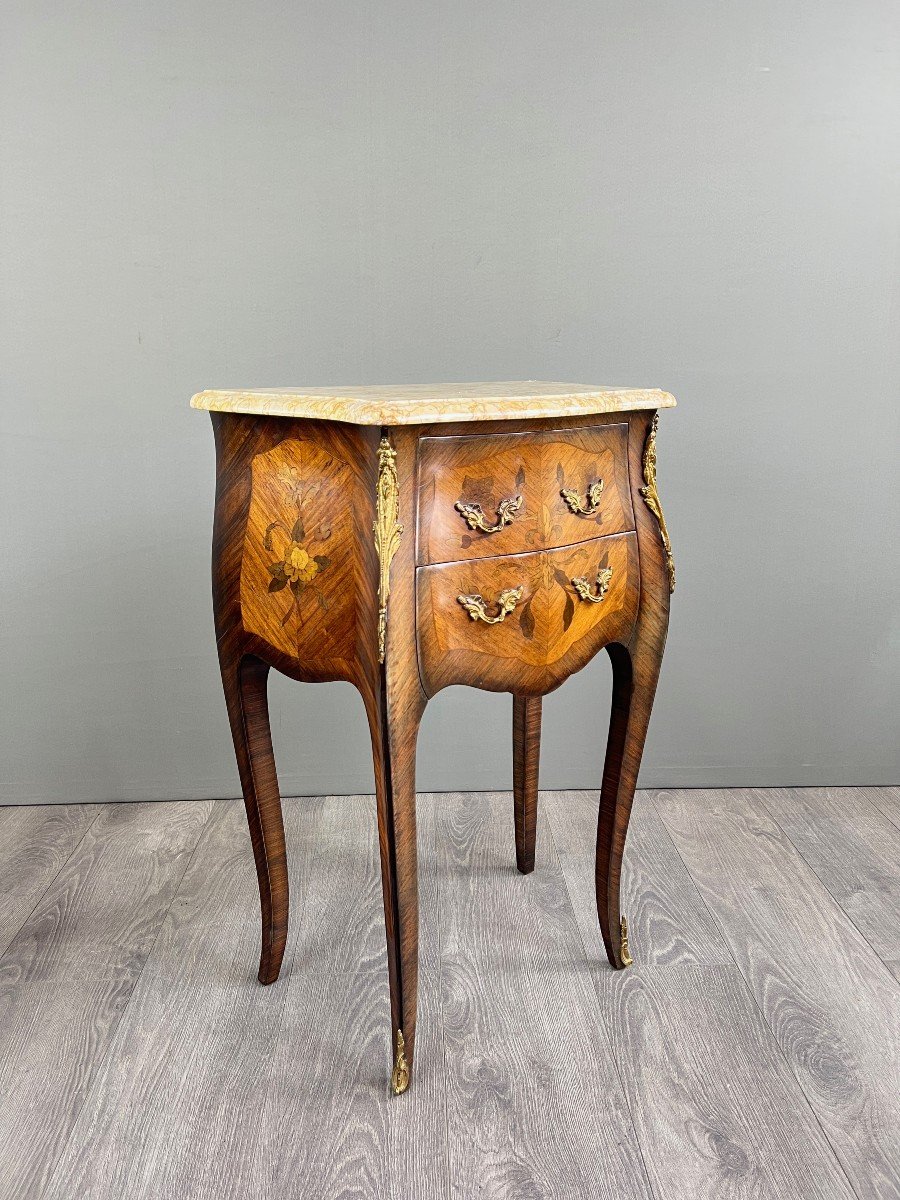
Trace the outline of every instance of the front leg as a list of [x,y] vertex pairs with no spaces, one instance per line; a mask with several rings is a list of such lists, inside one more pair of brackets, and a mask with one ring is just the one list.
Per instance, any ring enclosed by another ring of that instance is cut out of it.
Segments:
[[415,541],[406,531],[414,528],[417,435],[414,430],[396,430],[383,434],[378,449],[378,472],[374,543],[378,558],[379,583],[378,660],[370,691],[364,692],[372,737],[375,764],[376,796],[391,1005],[392,1089],[396,1095],[405,1092],[410,1083],[416,1028],[418,961],[418,912],[415,767],[417,733],[426,700],[420,685],[416,653],[415,602]]
[[420,705],[405,699],[390,703],[383,687],[369,710],[375,768],[377,819],[381,864],[391,1008],[393,1067],[391,1085],[395,1095],[404,1092],[409,1084],[413,1057],[416,1022],[418,962],[418,910],[415,764],[417,733],[422,710]]

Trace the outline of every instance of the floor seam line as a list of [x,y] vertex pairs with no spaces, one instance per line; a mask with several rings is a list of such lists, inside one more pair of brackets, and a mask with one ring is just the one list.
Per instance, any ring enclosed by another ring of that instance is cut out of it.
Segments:
[[437,1008],[440,1014],[440,1030],[443,1071],[444,1125],[445,1172],[445,1200],[452,1200],[452,1180],[449,1129],[449,1112],[450,1100],[447,1083],[449,1078],[446,1036],[446,1024],[444,1018],[444,1000],[443,979],[444,955],[443,922],[439,919],[442,913],[443,899],[441,884],[441,875],[437,869],[438,833],[438,820],[439,806],[436,802],[434,793],[427,793],[431,805],[434,810],[432,817],[432,864],[435,871],[435,892],[437,899],[437,922],[436,935],[438,946]]
[[871,951],[878,964],[886,973],[891,983],[896,986],[900,986],[900,982],[871,942],[869,938],[858,925],[852,915],[831,891],[814,866],[807,858],[778,820],[777,816],[766,800],[764,794],[769,789],[758,789],[762,796],[762,804],[767,814],[777,827],[784,838],[804,864],[812,873],[838,910],[844,915],[849,923],[856,931]]
[[0,964],[6,955],[15,939],[28,922],[59,876],[71,860],[99,819],[106,805],[98,805],[98,811],[91,822],[87,826],[67,857],[61,864],[22,922],[12,935],[0,954]]
[[[594,1001],[605,1039],[609,1045],[610,1055],[628,1113],[638,1153],[650,1196],[662,1200],[648,1168],[644,1150],[623,1076],[620,1069],[615,1045],[604,1013],[594,977],[589,951],[585,943],[575,912],[575,905],[554,837],[552,816],[553,806],[551,801],[547,822],[550,838],[565,888],[570,910],[575,924],[584,959],[587,964]],[[553,791],[554,796],[560,795],[558,791]]]
[[[875,809],[888,820],[890,824],[899,829],[900,829],[900,811],[894,812],[891,806],[884,807],[874,798],[869,801]],[[875,786],[868,788],[862,787],[857,790],[874,792],[879,796],[885,792],[891,793],[896,792],[900,793],[900,787],[890,786]]]
[[[815,1124],[820,1130],[822,1135],[847,1183],[851,1195],[861,1200],[867,1200],[857,1192],[836,1148],[829,1137],[805,1089],[758,1000],[751,984],[736,958],[721,922],[709,907],[706,898],[681,854],[675,841],[671,839],[678,855],[709,913],[710,917],[720,930],[724,942],[744,983],[745,989],[760,1017],[789,1074],[795,1081]],[[661,821],[668,832],[668,827],[654,799],[654,805]],[[660,791],[673,791],[677,789],[656,789]]]
[[[49,1190],[58,1171],[64,1154],[74,1135],[76,1126],[95,1087],[98,1075],[106,1060],[115,1037],[129,1007],[133,996],[156,946],[170,911],[178,895],[185,876],[196,853],[203,835],[216,806],[222,801],[213,801],[210,806],[210,810],[198,833],[197,838],[175,888],[170,902],[161,918],[158,929],[142,965],[133,982],[124,1005],[110,1029],[106,1047],[97,1060],[93,1078],[90,1085],[83,1096],[68,1133],[61,1145],[52,1168],[42,1189],[42,1195]],[[195,803],[190,801],[174,803]]]

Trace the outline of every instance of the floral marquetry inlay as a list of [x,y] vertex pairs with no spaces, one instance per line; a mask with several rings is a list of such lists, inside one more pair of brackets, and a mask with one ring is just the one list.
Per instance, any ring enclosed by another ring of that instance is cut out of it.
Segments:
[[331,526],[321,527],[314,531],[316,535],[307,543],[302,514],[303,489],[302,482],[298,480],[295,487],[295,501],[298,515],[291,530],[280,520],[272,521],[267,528],[263,541],[266,550],[274,551],[277,543],[282,542],[284,556],[278,561],[271,563],[268,568],[272,576],[268,589],[271,594],[289,588],[293,599],[282,620],[283,625],[294,615],[302,622],[301,598],[307,589],[311,588],[319,604],[327,610],[328,602],[325,595],[316,585],[316,576],[330,565],[330,558],[324,553],[311,553],[318,541],[324,544],[331,536]]
[[241,599],[245,627],[285,653],[299,657],[319,654],[333,639],[336,622],[344,627],[349,616],[352,621],[352,604],[345,604],[334,576],[341,553],[352,544],[352,519],[341,499],[342,485],[349,480],[350,468],[311,443],[291,438],[252,460],[253,485],[241,577]]

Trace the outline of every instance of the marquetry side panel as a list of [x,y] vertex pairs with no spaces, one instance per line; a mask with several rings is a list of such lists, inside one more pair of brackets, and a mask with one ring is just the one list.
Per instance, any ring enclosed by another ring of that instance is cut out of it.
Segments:
[[364,687],[377,673],[377,557],[372,533],[377,472],[378,431],[332,423],[290,420],[214,413],[218,467],[213,559],[213,592],[217,637],[229,656],[252,654],[294,678],[311,681],[343,678]]

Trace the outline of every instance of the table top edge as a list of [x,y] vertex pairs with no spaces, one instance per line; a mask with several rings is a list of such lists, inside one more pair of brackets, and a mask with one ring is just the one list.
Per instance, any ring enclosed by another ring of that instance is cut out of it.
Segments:
[[[368,426],[388,426],[531,419],[600,414],[676,407],[674,396],[660,389],[621,388],[570,384],[553,384],[528,381],[519,386],[526,394],[516,395],[516,384],[435,385],[434,391],[442,389],[451,395],[397,397],[404,387],[391,386],[366,388],[366,396],[351,394],[361,388],[300,390],[286,389],[207,389],[192,396],[192,408],[209,411],[251,415],[328,420]],[[510,394],[479,395],[477,388],[509,388]],[[452,395],[455,386],[471,390],[471,394]],[[557,389],[542,394],[539,387]]]

